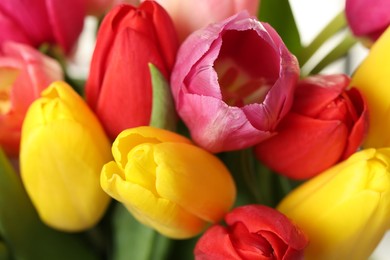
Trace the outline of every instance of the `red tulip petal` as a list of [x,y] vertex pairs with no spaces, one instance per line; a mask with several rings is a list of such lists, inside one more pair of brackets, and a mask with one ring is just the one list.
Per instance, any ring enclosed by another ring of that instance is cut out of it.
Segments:
[[278,134],[271,138],[259,144],[255,148],[255,153],[257,158],[266,165],[277,172],[295,179],[303,179],[311,177],[319,173],[332,165],[338,161],[343,153],[348,135],[348,130],[344,124],[340,121],[326,121],[314,119],[293,113],[289,113],[281,123]]
[[194,250],[195,260],[221,260],[225,259],[234,260],[242,260],[242,258],[238,255],[231,242],[230,237],[225,228],[218,225],[216,225],[209,228],[202,236],[198,241]]

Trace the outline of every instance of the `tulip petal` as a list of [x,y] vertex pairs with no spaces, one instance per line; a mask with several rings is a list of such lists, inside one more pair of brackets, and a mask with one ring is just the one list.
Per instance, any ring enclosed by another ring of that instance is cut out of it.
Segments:
[[164,198],[156,197],[153,193],[141,186],[124,180],[120,173],[121,171],[116,164],[116,163],[112,162],[105,165],[102,170],[101,179],[101,183],[103,190],[116,199],[124,203],[126,207],[138,221],[146,225],[151,226],[163,234],[167,236],[180,239],[190,237],[200,232],[205,227],[205,222],[189,213],[180,206]]
[[246,121],[246,116],[240,108],[236,107],[230,107],[220,100],[210,97],[198,95],[188,95],[183,96],[182,101],[187,104],[180,109],[182,114],[192,115],[191,120],[185,120],[188,128],[191,130],[191,135],[194,141],[206,149],[212,152],[225,151],[248,147],[250,144],[257,143],[270,137],[273,133],[259,130],[253,127],[247,119]]
[[[296,179],[303,179],[311,177],[326,169],[338,161],[343,154],[348,135],[348,130],[342,122],[334,120],[328,121],[318,120],[293,113],[289,113],[285,118],[280,125],[279,133],[273,138],[263,141],[255,147],[255,152],[258,159],[276,171]],[[290,143],[293,139],[294,145],[286,145],[286,143]],[[310,157],[310,160],[305,159]]]
[[[234,182],[227,169],[217,158],[201,149],[192,145],[187,144],[169,143],[162,143],[154,146],[154,158],[156,165],[156,189],[160,196],[176,203],[191,213],[202,219],[213,223],[219,221],[230,208],[235,199],[235,187]],[[200,188],[208,192],[199,192]]]
[[[109,198],[99,187],[99,179],[97,175],[100,171],[101,162],[105,162],[105,157],[88,151],[97,149],[95,140],[90,136],[81,125],[69,123],[67,119],[39,128],[29,129],[28,136],[22,140],[23,144],[21,152],[21,168],[22,178],[28,193],[42,220],[51,226],[62,230],[77,231],[85,229],[95,225],[102,216],[109,202]],[[45,163],[41,164],[43,158]],[[93,201],[100,203],[90,203]]]
[[208,259],[223,259],[240,260],[242,259],[237,253],[231,242],[229,233],[227,231],[224,227],[217,225],[210,227],[198,241],[194,250],[195,260]]

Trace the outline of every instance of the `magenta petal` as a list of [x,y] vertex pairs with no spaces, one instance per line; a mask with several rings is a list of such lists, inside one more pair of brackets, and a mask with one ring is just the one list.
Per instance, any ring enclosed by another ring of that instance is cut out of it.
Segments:
[[[287,49],[278,35],[269,25],[261,23],[244,11],[218,23],[213,24],[190,35],[180,48],[171,79],[171,87],[178,113],[189,129],[192,137],[200,146],[213,152],[219,152],[247,148],[271,136],[280,120],[284,117],[291,108],[294,90],[299,74],[299,67],[296,59]],[[261,61],[261,59],[267,60],[268,64]]]
[[369,36],[374,35],[374,38],[371,40],[376,40],[380,35],[390,24],[390,1],[386,0],[347,0],[345,8],[346,16],[348,22],[353,33],[358,36]]
[[[50,24],[52,28],[52,32],[56,42],[66,51],[64,52],[69,52],[77,40],[82,30],[84,23],[84,19],[86,12],[86,5],[85,1],[73,0],[46,0],[47,10]],[[64,10],[68,10],[65,13]]]
[[[190,130],[193,140],[199,145],[212,152],[227,151],[247,147],[266,139],[273,135],[272,133],[256,129],[250,124],[242,110],[236,107],[229,107],[222,101],[218,99],[210,97],[191,94],[187,94],[182,96],[181,102],[187,104],[181,108],[181,113],[184,121]],[[186,121],[187,117],[191,119]]]

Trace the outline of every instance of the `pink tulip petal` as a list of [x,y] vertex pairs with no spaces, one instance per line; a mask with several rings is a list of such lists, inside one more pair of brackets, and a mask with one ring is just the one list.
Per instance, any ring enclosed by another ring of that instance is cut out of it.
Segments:
[[373,1],[365,0],[347,0],[345,8],[346,16],[351,29],[355,35],[360,36],[369,36],[373,37],[372,40],[376,40],[380,35],[390,24],[390,1],[386,0],[377,0]]
[[[78,38],[82,30],[84,22],[84,18],[86,13],[86,5],[85,1],[72,0],[46,0],[47,13],[49,18],[49,22],[51,26],[52,32],[56,42],[64,48],[65,52],[69,52]],[[64,10],[68,10],[65,13]]]
[[187,94],[183,96],[181,101],[187,105],[182,107],[182,113],[192,115],[192,119],[185,122],[191,131],[191,136],[196,143],[201,143],[204,148],[213,152],[225,150],[225,151],[247,147],[253,143],[257,143],[270,137],[272,133],[258,130],[250,124],[242,110],[236,107],[230,107],[220,100],[211,97]]

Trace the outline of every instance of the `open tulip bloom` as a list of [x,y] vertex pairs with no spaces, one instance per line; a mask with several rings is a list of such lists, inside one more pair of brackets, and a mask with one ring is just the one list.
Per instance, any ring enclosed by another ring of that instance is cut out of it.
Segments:
[[[28,0],[0,0],[0,259],[47,260],[150,260],[190,259],[201,260],[365,260],[370,258],[382,260],[374,250],[390,228],[390,0],[346,0],[344,9],[307,45],[303,44],[289,0]],[[352,72],[348,66],[326,67],[338,58],[347,56],[350,50],[362,37],[371,39],[367,57]],[[88,77],[81,78],[72,70],[82,56],[91,53]],[[89,19],[97,19],[97,30],[80,34],[84,20],[89,31]],[[95,42],[93,52],[85,52],[84,40],[93,34]],[[323,46],[337,34],[344,37],[332,50]],[[317,50],[328,52],[320,59]]]
[[192,137],[197,144],[212,152],[219,152],[247,148],[272,136],[278,123],[291,107],[295,85],[299,75],[299,67],[296,59],[288,50],[278,35],[270,25],[260,22],[245,12],[241,12],[221,22],[213,24],[190,35],[180,47],[176,63],[172,73],[171,82],[172,91],[178,113],[189,129]]

